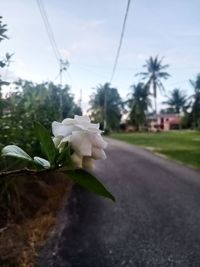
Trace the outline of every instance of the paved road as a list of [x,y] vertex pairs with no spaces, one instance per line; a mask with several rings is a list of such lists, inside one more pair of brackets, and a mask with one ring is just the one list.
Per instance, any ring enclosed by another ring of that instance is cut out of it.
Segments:
[[95,172],[112,192],[116,196],[117,202],[115,203],[78,189],[78,198],[73,198],[71,206],[72,222],[64,230],[60,239],[58,254],[52,266],[57,267],[118,267],[123,266],[152,267],[157,266],[200,267],[200,172],[185,167],[152,154],[153,153],[116,141],[109,141],[110,145],[107,151],[108,159],[97,163]]

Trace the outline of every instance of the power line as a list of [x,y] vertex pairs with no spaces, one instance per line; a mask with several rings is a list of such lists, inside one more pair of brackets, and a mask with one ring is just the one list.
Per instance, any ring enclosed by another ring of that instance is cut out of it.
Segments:
[[59,77],[60,73],[60,70],[59,72],[55,77],[53,81],[55,82]]
[[59,64],[60,64],[60,62],[61,56],[57,45],[55,39],[51,26],[49,22],[48,17],[43,4],[42,1],[43,0],[37,0],[37,2],[40,12],[45,28],[51,45],[56,58]]
[[[123,22],[122,29],[119,41],[119,43],[115,59],[111,75],[110,82],[111,84],[113,79],[115,73],[118,62],[119,57],[121,49],[124,36],[124,35],[126,24],[127,19],[130,6],[131,0],[128,0],[127,5]],[[105,87],[104,104],[104,116],[103,127],[104,131],[106,130],[107,126],[107,90]]]
[[[53,51],[59,66],[59,73],[54,80],[60,77],[60,83],[62,86],[62,75],[63,71],[67,71],[67,66],[68,68],[69,64],[68,59],[67,61],[63,61],[59,50],[57,45],[53,31],[48,18],[47,13],[43,4],[42,0],[37,0],[37,2],[42,19],[48,36]],[[72,80],[71,75],[67,72],[67,73],[71,80]]]
[[128,0],[126,10],[124,19],[122,27],[122,29],[120,37],[119,44],[116,55],[113,68],[111,76],[110,83],[112,82],[116,69],[118,62],[119,57],[122,44],[124,36],[124,35],[126,24],[127,19],[130,6],[130,4],[131,0]]
[[[69,64],[68,60],[64,61],[62,58],[56,42],[55,39],[48,17],[43,4],[42,1],[43,0],[37,0],[37,2],[42,19],[44,23],[47,34],[51,45],[55,56],[59,66],[59,72],[57,76],[55,77],[54,81],[59,77],[60,79],[60,83],[62,89],[62,77],[63,71],[67,71],[67,66],[68,68]],[[63,117],[63,111],[62,113],[63,105],[63,101],[61,93],[60,96],[60,119],[64,118]],[[67,74],[69,75],[68,72]]]

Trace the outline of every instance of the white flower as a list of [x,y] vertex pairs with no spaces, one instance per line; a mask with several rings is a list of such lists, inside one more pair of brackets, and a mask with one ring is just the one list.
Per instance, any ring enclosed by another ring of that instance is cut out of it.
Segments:
[[[57,147],[61,150],[66,142],[70,143],[75,153],[74,153],[72,158],[77,164],[80,168],[80,162],[82,162],[82,166],[85,165],[91,166],[91,159],[105,159],[106,157],[104,150],[107,144],[103,139],[101,135],[101,131],[99,128],[99,124],[95,124],[90,122],[89,116],[76,116],[72,119],[68,118],[63,120],[62,123],[54,121],[52,124],[52,131],[54,136],[53,140],[56,147]],[[86,163],[88,164],[83,164]]]

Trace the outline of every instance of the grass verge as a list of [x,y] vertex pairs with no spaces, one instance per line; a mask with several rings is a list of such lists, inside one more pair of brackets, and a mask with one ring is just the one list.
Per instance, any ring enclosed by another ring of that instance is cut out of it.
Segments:
[[158,153],[163,154],[172,159],[177,160],[187,165],[194,166],[192,167],[200,168],[200,132],[196,131],[169,131],[171,132],[149,133],[115,133],[110,136],[112,138],[127,142],[128,143],[147,148]]

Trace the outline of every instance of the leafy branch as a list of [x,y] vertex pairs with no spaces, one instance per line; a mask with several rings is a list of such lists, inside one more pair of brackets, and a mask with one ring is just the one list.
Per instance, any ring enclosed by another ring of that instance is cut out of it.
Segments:
[[24,150],[17,146],[13,145],[9,145],[3,148],[1,153],[2,157],[11,157],[15,158],[20,159],[32,165],[33,169],[26,168],[22,169],[8,171],[4,172],[0,172],[0,178],[5,177],[13,176],[30,175],[38,176],[43,174],[57,172],[65,174],[67,178],[71,179],[73,182],[77,183],[81,186],[90,191],[98,195],[103,196],[115,201],[114,197],[94,175],[83,169],[77,168],[73,165],[72,158],[73,149],[71,148],[69,142],[65,144],[61,151],[55,147],[54,143],[50,134],[46,128],[38,122],[35,122],[34,125],[36,135],[40,143],[41,148],[46,158],[42,158],[37,156],[33,157],[33,158],[24,151]]

